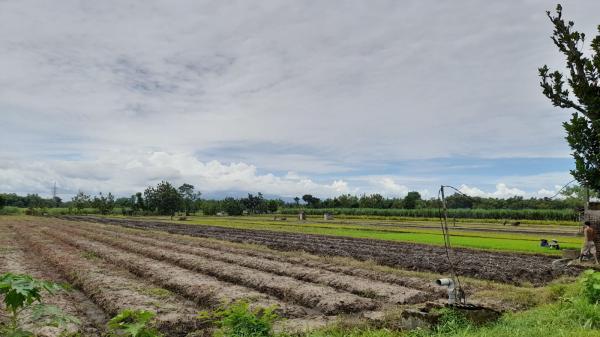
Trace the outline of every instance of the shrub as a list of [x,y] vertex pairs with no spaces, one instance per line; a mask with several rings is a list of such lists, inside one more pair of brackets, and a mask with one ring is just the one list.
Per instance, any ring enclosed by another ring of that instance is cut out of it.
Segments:
[[232,304],[224,306],[211,313],[203,312],[198,315],[200,319],[207,319],[214,322],[219,328],[214,335],[221,337],[266,337],[273,336],[272,327],[274,322],[278,316],[274,313],[275,307],[250,309],[249,304],[244,301],[238,301]]
[[143,310],[137,310],[125,309],[116,316],[111,319],[108,323],[109,336],[114,337],[158,337],[162,336],[152,325],[155,313]]
[[600,272],[591,269],[587,270],[583,273],[581,284],[582,282],[582,288],[581,290],[584,297],[591,303],[596,303],[600,302]]
[[436,331],[444,334],[453,333],[467,329],[471,325],[469,321],[462,313],[457,310],[450,308],[443,308],[438,312],[441,314],[438,320],[438,322],[435,328]]
[[23,212],[23,210],[17,207],[10,206],[6,206],[0,209],[0,215],[15,215],[22,214]]

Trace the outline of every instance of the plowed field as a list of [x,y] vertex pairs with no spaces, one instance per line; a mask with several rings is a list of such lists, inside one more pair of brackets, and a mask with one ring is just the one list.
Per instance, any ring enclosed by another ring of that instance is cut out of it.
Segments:
[[[194,225],[153,221],[141,221],[124,219],[84,218],[90,221],[115,224],[131,228],[159,230],[169,233],[264,245],[276,250],[291,251],[299,250],[319,255],[352,257],[361,260],[371,260],[380,264],[409,270],[445,273],[449,271],[444,247],[420,244],[392,242],[382,240],[364,239],[260,230],[226,228],[216,226]],[[581,272],[581,268],[576,266],[558,269],[551,267],[554,257],[543,255],[495,252],[470,249],[455,249],[454,260],[457,273],[461,275],[513,284],[530,283],[536,285],[543,285],[561,276],[575,276]],[[69,217],[75,221],[78,217]]]
[[[254,306],[276,306],[279,314],[287,319],[284,324],[296,327],[310,327],[331,321],[339,314],[372,315],[394,306],[418,303],[443,297],[445,291],[421,280],[337,264],[331,264],[280,253],[276,250],[241,248],[220,244],[215,240],[146,230],[144,223],[131,224],[119,222],[115,225],[50,218],[1,218],[0,229],[3,258],[0,262],[0,273],[9,272],[29,273],[41,278],[70,283],[76,290],[50,298],[59,307],[81,319],[81,326],[71,328],[98,336],[107,318],[126,308],[151,310],[157,313],[160,330],[171,336],[181,336],[204,327],[196,317],[197,312],[213,308],[223,303],[246,299]],[[237,237],[216,231],[222,239],[241,241]],[[58,331],[49,330],[40,335],[57,336]],[[304,244],[309,247],[320,242],[321,238],[313,242],[305,240]],[[124,228],[123,224],[136,229]]]

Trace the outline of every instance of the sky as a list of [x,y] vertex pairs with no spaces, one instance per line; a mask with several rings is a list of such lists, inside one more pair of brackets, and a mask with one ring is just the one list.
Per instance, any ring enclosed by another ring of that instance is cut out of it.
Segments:
[[[562,124],[572,112],[553,107],[541,93],[537,69],[544,64],[563,71],[565,63],[550,39],[552,28],[545,12],[555,8],[555,2],[538,0],[510,1],[356,0],[340,1],[150,0],[62,1],[0,0],[0,192],[49,196],[55,182],[59,196],[68,199],[78,191],[126,196],[166,179],[176,185],[189,182],[207,197],[259,192],[287,198],[309,194],[325,198],[343,194],[377,193],[398,198],[415,189],[428,198],[436,195],[440,184],[456,186],[469,195],[500,197],[549,197],[572,178],[569,173],[573,165]],[[563,1],[564,15],[590,37],[598,32],[600,0]]]

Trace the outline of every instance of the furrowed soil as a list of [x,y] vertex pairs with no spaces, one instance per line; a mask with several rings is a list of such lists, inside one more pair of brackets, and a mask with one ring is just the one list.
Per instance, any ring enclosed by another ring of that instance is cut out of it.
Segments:
[[[239,229],[202,225],[192,225],[153,221],[88,217],[63,217],[67,219],[112,224],[130,228],[158,230],[174,234],[178,234],[238,242],[263,245],[273,249],[285,251],[303,251],[317,255],[350,257],[360,260],[371,260],[379,264],[408,270],[447,273],[450,268],[446,261],[446,250],[442,247],[409,243],[401,243],[379,240],[308,234],[269,231],[263,230]],[[526,284],[543,285],[561,276],[576,276],[583,270],[580,266],[574,266],[557,269],[552,268],[553,257],[533,254],[505,253],[460,248],[455,250],[452,257],[456,272],[461,275],[513,284]]]
[[126,228],[121,225],[102,224],[85,221],[67,221],[63,219],[30,217],[17,219],[4,231],[20,238],[19,248],[45,257],[47,270],[54,272],[70,282],[110,317],[125,308],[142,309],[158,312],[159,328],[170,336],[181,336],[206,326],[195,318],[197,312],[217,308],[222,304],[239,300],[247,300],[255,307],[275,306],[279,315],[287,318],[282,324],[284,329],[303,330],[323,325],[336,320],[339,314],[359,318],[381,317],[385,311],[404,305],[417,304],[446,297],[445,291],[421,279],[388,274],[346,265],[339,265],[297,257],[268,248],[254,249],[249,246],[231,247],[232,243],[206,238],[170,234],[163,231],[150,231],[145,228]]
[[[62,333],[80,333],[86,336],[99,336],[107,320],[107,316],[101,308],[96,305],[81,292],[75,289],[68,288],[63,291],[50,295],[46,293],[42,294],[45,303],[57,307],[63,312],[77,319],[81,323],[74,323],[61,328],[49,326],[42,327],[31,319],[26,319],[24,328],[34,332],[41,337],[53,337],[58,336]],[[16,274],[28,274],[38,279],[42,279],[65,285],[67,281],[59,275],[46,267],[46,262],[41,256],[37,256],[25,248],[10,223],[0,222],[0,264],[0,274],[10,272]],[[26,311],[23,315],[29,315],[30,311]]]
[[[190,332],[202,328],[202,324],[196,318],[199,308],[191,302],[175,294],[160,288],[146,280],[141,279],[121,268],[111,264],[95,255],[75,248],[58,241],[49,236],[45,235],[43,226],[28,222],[15,221],[14,225],[5,227],[9,233],[19,238],[18,243],[23,251],[34,256],[44,257],[43,273],[36,274],[41,278],[48,279],[45,274],[55,273],[59,275],[84,294],[84,300],[89,299],[107,315],[102,318],[113,316],[125,309],[137,309],[153,311],[157,314],[157,327],[168,336],[185,336]],[[14,272],[20,272],[14,265],[8,265],[5,271]],[[56,301],[55,297],[48,297],[48,301]],[[97,336],[100,334],[94,333],[89,336]],[[29,273],[33,270],[22,270]],[[74,303],[78,303],[83,299],[79,299]]]
[[[288,276],[297,280],[328,286],[341,291],[346,291],[361,296],[383,301],[387,303],[401,304],[422,302],[427,298],[432,298],[426,293],[419,290],[366,278],[347,275],[313,267],[303,266],[290,262],[278,261],[249,254],[248,250],[233,252],[220,249],[214,245],[207,247],[193,247],[179,243],[164,241],[170,238],[155,239],[126,233],[109,229],[101,229],[89,226],[85,231],[74,229],[69,230],[73,233],[128,249],[130,249],[133,242],[149,247],[160,247],[172,252],[176,251],[183,253],[187,258],[194,254],[196,260],[200,257],[212,260],[222,261],[226,264],[232,264],[283,276]],[[163,258],[174,260],[173,258],[160,253]],[[359,309],[364,310],[366,304],[362,300],[363,306]],[[339,299],[348,303],[347,299]],[[331,292],[339,297],[337,292]],[[69,231],[63,227],[62,230]],[[158,253],[152,251],[153,255]]]

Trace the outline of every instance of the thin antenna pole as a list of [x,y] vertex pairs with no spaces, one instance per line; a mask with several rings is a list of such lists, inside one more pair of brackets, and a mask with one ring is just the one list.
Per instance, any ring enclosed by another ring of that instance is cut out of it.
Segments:
[[448,210],[446,201],[445,196],[445,187],[451,188],[464,195],[464,194],[455,188],[451,186],[447,186],[441,185],[438,197],[442,197],[440,198],[442,209],[440,215],[446,255],[450,270],[451,277],[457,286],[454,290],[454,295],[458,302],[466,303],[466,301],[460,280],[456,272],[454,267],[455,257],[454,252],[451,245],[448,224]]

